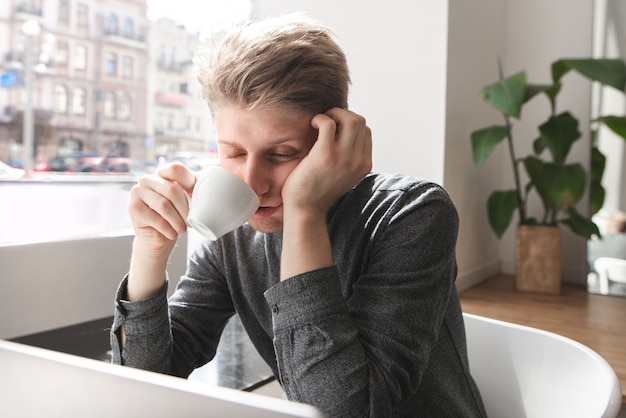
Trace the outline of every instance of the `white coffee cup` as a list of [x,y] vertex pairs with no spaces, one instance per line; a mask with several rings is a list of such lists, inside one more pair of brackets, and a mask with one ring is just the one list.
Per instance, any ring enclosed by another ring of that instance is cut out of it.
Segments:
[[190,210],[187,220],[191,227],[213,241],[244,224],[254,213],[258,208],[260,203],[256,194],[245,182],[229,171],[219,166],[211,166],[202,171],[195,184],[190,202]]

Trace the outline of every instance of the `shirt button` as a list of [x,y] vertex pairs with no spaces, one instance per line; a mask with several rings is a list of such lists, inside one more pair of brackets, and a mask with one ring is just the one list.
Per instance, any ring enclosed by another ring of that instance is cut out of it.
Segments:
[[277,315],[279,310],[277,305],[272,305],[271,309],[273,314],[276,315]]

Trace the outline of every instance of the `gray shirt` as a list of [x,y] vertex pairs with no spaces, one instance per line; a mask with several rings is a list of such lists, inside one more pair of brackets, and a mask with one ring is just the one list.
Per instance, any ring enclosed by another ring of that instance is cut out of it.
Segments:
[[[214,356],[220,335],[229,317],[236,311],[254,345],[276,375],[289,399],[311,404],[331,416],[387,416],[470,417],[486,415],[479,392],[469,372],[461,307],[455,285],[456,272],[455,250],[458,226],[457,212],[447,193],[436,184],[406,177],[370,174],[332,207],[327,216],[335,266],[305,273],[279,282],[282,233],[265,234],[255,231],[247,224],[214,242],[206,241],[191,257],[187,271],[168,304],[165,287],[154,298],[137,302],[125,301],[125,280],[120,284],[111,336],[115,362],[131,366],[185,377]],[[118,339],[122,324],[127,337],[122,353]]]

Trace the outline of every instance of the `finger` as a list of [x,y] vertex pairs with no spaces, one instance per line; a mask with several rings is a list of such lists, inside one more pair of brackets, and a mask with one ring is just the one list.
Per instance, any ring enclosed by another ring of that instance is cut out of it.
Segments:
[[158,176],[140,178],[135,197],[160,216],[180,234],[186,232],[186,219],[189,209],[186,193],[181,186],[176,183],[164,179]]
[[364,172],[364,176],[371,171],[372,167],[372,154],[373,150],[371,129],[367,126],[365,126],[361,135],[361,139],[357,145],[355,149],[355,155],[359,155],[361,159]]
[[318,130],[318,135],[316,147],[319,148],[323,146],[327,147],[333,144],[337,133],[337,124],[329,115],[325,114],[318,114],[313,117],[311,121],[311,125],[313,128]]
[[169,181],[177,183],[190,195],[196,182],[196,175],[184,165],[180,163],[172,163],[160,167],[157,171],[158,176]]
[[148,206],[143,196],[146,192],[137,185],[131,189],[131,200],[129,206],[129,211],[133,224],[136,229],[145,230],[153,229],[154,230],[170,240],[174,240],[178,237],[179,233],[163,216]]
[[159,214],[147,206],[145,204],[141,209],[141,214],[138,219],[135,226],[139,229],[144,230],[151,230],[161,235],[171,241],[176,240],[181,233],[178,231]]
[[336,135],[341,146],[348,149],[353,148],[360,148],[363,136],[367,127],[365,118],[360,115],[346,109],[334,108],[325,113],[334,120],[337,125],[337,131]]

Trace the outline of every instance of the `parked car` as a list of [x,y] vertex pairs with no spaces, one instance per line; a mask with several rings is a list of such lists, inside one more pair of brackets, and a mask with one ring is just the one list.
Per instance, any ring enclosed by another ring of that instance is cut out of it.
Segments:
[[96,154],[90,153],[75,152],[66,156],[59,156],[54,158],[49,161],[49,170],[57,172],[91,172],[98,171],[98,167],[102,160],[102,158]]
[[13,180],[23,178],[26,172],[22,169],[13,167],[3,161],[0,160],[0,180]]
[[151,173],[153,171],[141,161],[133,159],[120,157],[104,157],[98,166],[98,171],[106,173],[124,173],[136,176],[139,176]]

